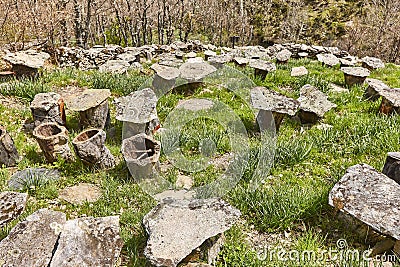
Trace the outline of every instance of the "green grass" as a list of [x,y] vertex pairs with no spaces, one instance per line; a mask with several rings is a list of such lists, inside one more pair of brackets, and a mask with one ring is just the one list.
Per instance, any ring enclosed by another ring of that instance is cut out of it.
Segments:
[[[249,137],[250,152],[243,178],[224,198],[241,211],[243,222],[235,226],[226,233],[227,241],[218,258],[217,266],[310,266],[310,262],[280,261],[275,258],[263,260],[257,257],[257,253],[246,240],[246,234],[250,232],[267,235],[291,233],[292,241],[284,246],[288,249],[320,251],[335,247],[336,240],[345,237],[352,248],[367,249],[367,245],[335,217],[335,212],[327,203],[327,196],[331,188],[342,176],[347,168],[355,164],[366,163],[381,171],[388,151],[400,151],[400,117],[377,114],[380,101],[370,102],[362,99],[364,86],[352,86],[349,93],[335,94],[329,92],[329,82],[344,86],[344,78],[338,67],[328,68],[313,60],[289,60],[288,65],[279,65],[276,72],[268,74],[264,81],[254,77],[251,68],[234,68],[243,72],[257,85],[268,87],[292,97],[298,97],[300,88],[308,82],[328,94],[330,100],[336,104],[337,108],[328,112],[320,123],[332,125],[331,129],[322,129],[315,126],[302,126],[296,120],[286,119],[279,130],[273,164],[269,173],[263,173],[261,186],[254,191],[249,190],[249,184],[255,172],[259,150],[262,144],[259,140],[253,112],[240,95],[240,89],[237,94],[215,84],[196,88],[190,97],[178,92],[166,94],[158,101],[157,109],[162,124],[180,100],[196,97],[211,98],[230,107],[243,123]],[[27,184],[24,190],[32,196],[23,215],[0,231],[0,238],[4,237],[16,223],[39,208],[47,207],[65,212],[70,219],[81,216],[101,216],[120,215],[121,235],[125,242],[122,254],[123,266],[147,266],[143,251],[147,238],[142,223],[143,216],[157,203],[138,186],[130,176],[120,152],[122,124],[113,119],[111,124],[115,127],[116,137],[107,139],[106,145],[120,162],[114,170],[104,171],[85,166],[82,162],[67,163],[60,161],[52,165],[48,164],[34,139],[21,130],[24,121],[31,117],[29,109],[20,110],[0,105],[0,121],[11,135],[22,158],[17,169],[45,166],[61,170],[62,178],[55,182]],[[46,92],[54,88],[68,85],[92,88],[109,88],[113,97],[127,94],[138,89],[148,79],[147,75],[133,71],[127,75],[116,75],[72,69],[46,71],[36,80],[13,81],[11,89],[0,89],[0,94],[20,97],[26,105],[39,92]],[[202,140],[207,138],[215,143],[215,155],[219,156],[232,151],[226,129],[219,121],[230,117],[197,118],[186,124],[179,136],[179,148],[189,159],[202,159]],[[58,199],[58,190],[82,182],[95,183],[101,188],[103,195],[95,204],[72,205]],[[381,79],[393,87],[400,87],[400,67],[388,63],[386,68],[372,73],[371,77]],[[193,174],[182,172],[193,177],[196,186],[205,185],[216,179],[223,171],[210,166]],[[77,114],[68,114],[69,137],[71,141],[79,132]],[[296,78],[290,76],[291,67],[303,65],[310,71],[308,76]],[[11,171],[4,168],[0,170],[0,191],[6,190]],[[175,182],[179,172],[177,168],[173,168],[165,175],[170,182]],[[161,161],[167,161],[166,155],[162,154]],[[280,244],[265,244],[277,248]],[[228,71],[227,75],[235,73],[234,69]],[[307,230],[297,230],[304,225]],[[349,266],[356,266],[360,263],[353,263]]]

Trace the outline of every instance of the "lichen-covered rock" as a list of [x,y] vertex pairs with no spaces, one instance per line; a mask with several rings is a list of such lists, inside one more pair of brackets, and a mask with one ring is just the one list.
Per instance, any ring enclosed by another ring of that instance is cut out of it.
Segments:
[[14,143],[13,139],[11,137],[3,126],[0,126],[0,168],[3,164],[7,167],[15,166],[16,165],[18,160],[19,160],[19,155]]
[[145,255],[152,264],[156,266],[168,266],[175,267],[187,256],[195,249],[199,247],[208,239],[222,233],[231,228],[241,215],[239,210],[232,207],[227,203],[220,199],[174,200],[169,199],[164,201],[156,206],[150,213],[145,216],[143,222],[149,237],[145,251]]
[[206,99],[196,98],[191,98],[193,99],[181,100],[179,101],[177,106],[175,107],[177,108],[181,108],[186,110],[195,111],[205,110],[210,109],[214,106],[214,102],[210,100]]
[[385,175],[377,171],[372,167],[366,164],[359,164],[349,168],[346,173],[338,183],[334,186],[329,195],[329,204],[337,209],[348,213],[371,227],[375,230],[383,234],[388,235],[398,240],[400,239],[400,206],[397,204],[400,203],[400,185]]
[[319,61],[324,64],[328,66],[332,67],[336,65],[340,64],[340,63],[339,59],[333,54],[327,53],[325,54],[318,54],[317,57],[318,61]]
[[64,106],[64,102],[60,95],[53,92],[48,93],[42,93],[36,94],[32,102],[31,101],[30,107],[34,121],[35,121],[35,126],[37,126],[41,123],[50,122],[54,122],[60,125],[66,125],[66,119]]
[[0,228],[1,228],[7,223],[12,220],[16,219],[23,211],[25,208],[26,203],[28,196],[29,195],[25,193],[11,192],[1,192],[0,195]]
[[277,63],[285,63],[291,58],[292,54],[288,49],[284,49],[282,50],[276,54]]
[[370,74],[370,72],[368,69],[360,67],[342,67],[341,69],[344,74],[345,79],[345,83],[349,86],[350,86],[357,85],[355,84],[361,85]]
[[254,60],[251,60],[249,66],[254,69],[254,74],[256,77],[260,77],[261,79],[265,79],[267,74],[276,70],[276,67],[274,63],[258,59]]
[[368,86],[365,91],[364,96],[365,98],[373,101],[377,100],[380,96],[382,91],[384,91],[389,89],[391,88],[380,80],[371,78],[367,78],[365,82],[369,85]]
[[17,172],[12,176],[8,182],[8,187],[15,190],[22,190],[26,185],[35,184],[41,184],[45,183],[49,181],[55,181],[60,179],[60,174],[57,169],[35,168],[28,168]]
[[298,77],[308,75],[308,70],[303,66],[299,66],[301,67],[293,67],[291,71],[291,76],[294,77]]
[[325,113],[332,109],[336,107],[336,105],[328,100],[328,97],[322,92],[313,86],[307,84],[300,89],[300,98],[297,100],[300,102],[300,106],[299,117],[302,123],[314,123],[318,120],[323,117]]
[[121,251],[123,245],[123,241],[120,236],[119,227],[119,216],[109,216],[111,217],[91,218],[93,217],[81,218],[67,221],[64,225],[58,243],[57,248],[51,261],[50,267],[67,267],[71,266],[88,267],[94,267],[115,266]]
[[44,52],[40,52],[33,50],[22,51],[13,53],[9,53],[4,56],[3,59],[11,64],[12,64],[12,71],[18,76],[33,76],[37,74],[39,68],[42,68],[45,63],[45,61],[49,59],[50,55]]
[[27,217],[24,221],[20,222],[10,231],[9,235],[0,242],[0,266],[19,266],[40,267],[49,266],[57,241],[64,224],[66,221],[66,216],[64,213],[45,209],[41,209]]
[[235,63],[239,66],[243,67],[247,65],[248,63],[249,65],[250,60],[248,58],[242,57],[234,57],[233,59],[234,63]]
[[167,93],[168,92],[175,86],[176,80],[179,77],[180,73],[179,69],[171,67],[161,66],[157,64],[153,64],[155,65],[156,72],[154,76],[152,84],[154,92],[160,97]]
[[367,57],[369,56],[362,58],[362,66],[369,69],[369,70],[373,70],[386,67],[385,66],[385,64],[379,58],[373,57]]

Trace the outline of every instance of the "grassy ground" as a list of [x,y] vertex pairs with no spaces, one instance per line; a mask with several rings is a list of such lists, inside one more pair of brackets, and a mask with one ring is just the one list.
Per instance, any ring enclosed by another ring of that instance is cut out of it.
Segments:
[[[320,124],[328,124],[333,127],[329,129],[315,126],[305,127],[294,120],[286,119],[280,128],[274,163],[262,186],[253,192],[249,190],[249,181],[256,165],[258,143],[254,115],[250,109],[230,91],[215,86],[195,89],[194,96],[214,98],[230,106],[245,124],[249,135],[251,153],[248,166],[240,183],[223,198],[242,211],[243,219],[226,234],[227,242],[219,256],[216,266],[362,266],[360,262],[340,262],[331,257],[329,261],[314,262],[298,260],[280,261],[276,254],[265,259],[256,253],[260,250],[254,248],[256,240],[261,240],[257,246],[270,246],[269,251],[281,249],[303,251],[309,250],[319,253],[324,250],[335,249],[337,239],[346,239],[350,248],[366,250],[369,245],[353,233],[337,219],[335,212],[327,203],[328,192],[350,166],[360,163],[366,163],[381,171],[387,151],[400,151],[400,117],[377,114],[379,102],[369,102],[362,98],[364,88],[360,86],[351,87],[349,93],[339,94],[329,92],[329,82],[344,86],[343,75],[338,68],[325,68],[318,62],[307,60],[292,60],[286,65],[279,65],[277,71],[268,75],[264,81],[254,78],[250,68],[238,69],[259,85],[263,85],[293,97],[298,97],[300,88],[305,84],[310,83],[329,95],[330,100],[339,107],[328,112]],[[142,252],[147,238],[141,223],[143,217],[157,203],[139,187],[130,176],[120,152],[122,124],[112,119],[117,136],[107,139],[107,145],[120,162],[112,171],[104,171],[88,168],[78,161],[70,164],[59,162],[52,165],[46,164],[44,157],[34,139],[21,130],[24,121],[31,117],[29,109],[24,110],[0,105],[0,121],[12,136],[20,153],[23,157],[17,168],[45,166],[58,169],[63,173],[60,181],[43,184],[27,184],[24,190],[29,192],[30,196],[26,210],[20,220],[37,209],[47,207],[65,212],[69,218],[84,216],[101,216],[120,215],[122,236],[125,242],[122,254],[122,266],[147,266]],[[16,96],[27,106],[36,93],[48,91],[69,85],[92,88],[110,88],[114,97],[125,95],[137,89],[149,76],[132,71],[129,75],[112,75],[91,71],[85,72],[71,69],[46,71],[35,81],[26,80],[21,83],[14,83],[10,88],[0,87],[0,93],[9,96]],[[223,128],[211,120],[199,119],[186,127],[182,133],[180,146],[186,155],[195,157],[199,155],[199,141],[205,136],[215,141],[217,154],[222,155],[231,150]],[[58,190],[82,182],[96,183],[102,188],[103,197],[95,203],[79,205],[69,204],[58,199]],[[385,69],[373,72],[372,77],[381,79],[393,87],[400,87],[400,67],[388,63]],[[181,93],[165,95],[158,103],[158,112],[162,123],[178,101],[188,97]],[[208,183],[216,177],[220,170],[210,167],[193,175],[196,186]],[[72,113],[67,118],[71,141],[78,133],[77,115]],[[298,78],[290,77],[291,67],[305,65],[310,72],[309,76]],[[7,190],[7,182],[13,170],[2,168],[0,172],[0,191]],[[178,173],[177,169],[171,168],[166,175],[173,183]],[[4,238],[17,221],[0,231],[0,238]],[[165,161],[166,157],[162,155],[161,160]]]

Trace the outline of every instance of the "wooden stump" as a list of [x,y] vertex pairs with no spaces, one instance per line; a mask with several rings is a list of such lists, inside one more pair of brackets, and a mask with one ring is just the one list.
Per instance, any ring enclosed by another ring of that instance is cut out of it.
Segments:
[[6,129],[2,126],[0,126],[0,168],[2,166],[1,165],[5,165],[7,167],[15,166],[19,158],[18,152],[11,137],[6,131]]
[[35,127],[42,123],[50,122],[54,122],[60,125],[66,126],[66,119],[64,106],[64,102],[60,95],[56,93],[51,92],[49,93],[40,93],[36,95],[34,99],[31,103],[30,107],[34,121],[35,121]]
[[60,157],[67,161],[74,161],[75,158],[69,147],[68,142],[68,132],[66,128],[57,124],[58,123],[51,122],[47,123],[43,123],[38,126],[34,129],[33,134],[44,154],[48,162],[52,163],[57,161],[58,157]]
[[115,165],[115,160],[109,149],[105,146],[106,134],[103,130],[99,129],[90,129],[80,133],[78,136],[76,136],[72,142],[77,155],[84,162],[89,165],[96,166],[102,169],[112,169]]
[[389,152],[382,172],[384,174],[395,181],[400,184],[400,152]]

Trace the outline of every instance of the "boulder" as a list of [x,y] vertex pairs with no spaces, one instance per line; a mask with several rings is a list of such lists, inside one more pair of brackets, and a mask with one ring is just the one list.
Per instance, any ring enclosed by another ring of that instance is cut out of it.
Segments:
[[381,91],[382,92],[386,90],[390,90],[390,87],[384,83],[380,80],[376,79],[368,78],[367,77],[366,82],[368,85],[364,93],[364,97],[367,99],[374,101],[378,99],[381,95]]
[[370,71],[367,69],[360,67],[342,67],[341,70],[344,74],[345,81],[346,85],[351,86],[355,85],[359,85],[363,84],[366,78],[370,75]]
[[294,77],[298,77],[308,75],[308,70],[303,66],[299,66],[301,67],[293,67],[291,71],[291,76]]
[[260,78],[263,80],[265,79],[267,74],[276,70],[276,67],[274,63],[262,60],[251,60],[249,66],[254,69],[254,74],[255,76]]
[[4,56],[3,55],[3,59],[8,62],[12,65],[12,70],[16,76],[27,76],[29,77],[38,75],[38,69],[42,68],[47,60],[50,58],[50,55],[44,52],[40,52],[33,50],[28,50],[26,51],[22,51],[13,53],[9,53]]
[[200,247],[205,241],[222,233],[231,228],[241,215],[240,211],[232,207],[227,203],[220,199],[173,200],[167,199],[158,204],[151,212],[144,217],[143,222],[149,237],[145,251],[145,255],[152,264],[156,266],[168,266],[175,267],[196,249]]
[[26,185],[37,184],[41,184],[45,183],[49,181],[56,181],[60,179],[60,174],[57,169],[35,168],[28,168],[17,172],[12,176],[8,182],[8,187],[15,190],[22,190]]
[[298,115],[302,123],[314,123],[320,119],[323,118],[324,114],[336,106],[335,104],[329,101],[327,96],[316,88],[308,84],[300,88],[300,97],[298,100],[300,103],[300,110]]
[[15,166],[17,163],[19,159],[19,155],[13,140],[6,130],[4,126],[0,126],[0,167],[3,165],[7,167]]
[[332,67],[336,65],[340,64],[340,62],[338,58],[334,55],[332,54],[326,53],[324,54],[318,54],[317,57],[318,61],[319,61],[325,65]]
[[373,57],[368,57],[368,56],[361,59],[362,61],[362,66],[372,71],[380,68],[384,68],[385,66],[385,64],[379,58]]
[[272,112],[276,129],[278,130],[285,116],[294,116],[299,109],[300,103],[296,100],[285,96],[279,93],[264,87],[256,87],[251,90],[251,103],[254,108],[259,110],[257,117],[258,124],[268,123],[270,120],[270,116],[269,112]]
[[119,216],[104,217],[96,218],[89,217],[70,220],[65,223],[58,241],[58,244],[50,265],[45,265],[51,267],[66,267],[72,266],[89,267],[116,266],[123,244],[123,241],[120,236],[119,225]]
[[0,192],[0,229],[6,224],[11,221],[15,219],[24,211],[26,203],[28,198],[28,194],[24,193],[13,192],[9,192],[5,191],[7,192]]
[[40,209],[27,217],[24,221],[19,222],[10,232],[9,235],[0,242],[0,264],[3,266],[21,266],[38,267],[49,266],[51,260],[61,231],[66,221],[66,216],[64,213],[45,209]]
[[400,185],[385,175],[377,171],[372,167],[366,164],[358,164],[347,169],[346,173],[338,183],[333,188],[329,194],[329,204],[339,210],[348,213],[357,219],[361,221],[382,234],[390,236],[398,240],[400,239],[400,226],[399,222],[400,214],[400,208],[398,204],[400,201]]
[[380,112],[387,115],[395,113],[400,114],[400,88],[389,88],[381,90],[380,94],[382,97],[382,101],[380,106],[379,111]]

